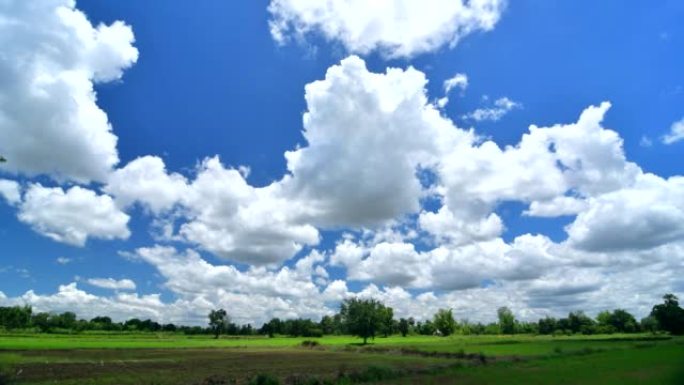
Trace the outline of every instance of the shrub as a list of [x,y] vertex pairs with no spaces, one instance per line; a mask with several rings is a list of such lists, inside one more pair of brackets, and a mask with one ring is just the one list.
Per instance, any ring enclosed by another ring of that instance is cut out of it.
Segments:
[[275,377],[269,374],[258,374],[258,375],[254,377],[250,380],[249,385],[280,385],[280,381]]
[[348,379],[353,383],[367,382],[371,382],[387,380],[392,379],[398,377],[400,373],[390,368],[377,366],[369,366],[366,370],[358,372],[353,372],[347,375]]
[[304,347],[309,347],[311,348],[319,346],[321,344],[317,341],[313,340],[305,340],[300,344]]

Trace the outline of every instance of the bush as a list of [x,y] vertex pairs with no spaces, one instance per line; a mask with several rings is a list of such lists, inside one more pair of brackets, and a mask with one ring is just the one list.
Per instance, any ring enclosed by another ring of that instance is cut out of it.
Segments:
[[317,341],[313,340],[305,340],[300,344],[304,347],[308,347],[311,348],[319,346],[321,344]]
[[385,367],[373,366],[369,366],[366,370],[359,372],[352,372],[346,376],[352,383],[369,382],[381,381],[386,380],[392,379],[398,377],[400,373],[390,368]]
[[258,374],[258,375],[254,377],[250,380],[249,385],[280,385],[280,381],[275,377],[269,374]]

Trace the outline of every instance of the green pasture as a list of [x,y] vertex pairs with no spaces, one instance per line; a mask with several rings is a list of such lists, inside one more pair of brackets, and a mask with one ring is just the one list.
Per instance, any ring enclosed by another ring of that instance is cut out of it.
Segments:
[[[60,385],[121,384],[177,385],[247,383],[249,378],[260,373],[269,373],[281,378],[284,384],[299,376],[333,379],[344,373],[362,371],[370,367],[380,367],[399,374],[386,384],[637,384],[684,384],[684,339],[661,335],[547,336],[456,336],[446,337],[420,336],[377,338],[364,347],[359,339],[348,336],[329,336],[317,339],[280,337],[220,338],[174,334],[128,334],[89,333],[69,335],[30,334],[0,334],[0,365],[13,375],[16,384],[56,384]],[[304,340],[316,340],[319,345],[312,347],[301,346]]]
[[684,385],[684,345],[680,344],[656,344],[630,349],[618,349],[580,355],[558,355],[545,358],[518,362],[504,362],[492,365],[464,367],[457,370],[447,370],[440,374],[411,376],[380,383],[387,385],[417,384],[428,385],[590,385]]

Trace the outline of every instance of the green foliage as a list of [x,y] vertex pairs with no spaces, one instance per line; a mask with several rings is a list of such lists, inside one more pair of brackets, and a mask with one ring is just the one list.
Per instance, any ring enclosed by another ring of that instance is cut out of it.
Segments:
[[380,325],[380,332],[386,337],[393,334],[394,330],[393,309],[390,307],[383,306],[379,309]]
[[664,303],[653,307],[651,314],[657,321],[661,329],[675,335],[680,335],[684,334],[684,310],[679,306],[678,299],[674,294],[668,294],[663,297]]
[[404,318],[399,319],[398,327],[400,334],[401,332],[402,337],[406,337],[408,334],[410,330],[410,325],[408,320]]
[[638,331],[639,327],[636,320],[633,315],[622,309],[617,309],[612,312],[606,311],[599,313],[597,317],[598,327],[598,331],[607,334],[615,332],[626,333],[632,333]]
[[28,328],[31,322],[32,308],[29,306],[15,306],[13,307],[0,307],[0,325],[4,326],[7,330],[17,329],[21,329]]
[[449,336],[455,331],[456,327],[456,323],[454,319],[453,314],[451,309],[439,309],[437,313],[433,316],[433,323],[438,332],[443,336]]
[[502,307],[497,310],[497,314],[499,323],[499,327],[501,331],[501,333],[506,334],[514,334],[516,330],[516,323],[515,318],[511,310],[507,307]]
[[300,344],[304,347],[308,347],[311,348],[319,346],[321,344],[317,341],[313,340],[305,340]]
[[210,328],[214,331],[215,338],[218,338],[221,333],[225,330],[226,326],[229,322],[227,313],[223,308],[218,310],[213,310],[208,314]]
[[655,316],[651,315],[649,315],[641,320],[641,329],[646,332],[650,332],[654,334],[658,331],[660,327],[659,326],[658,321]]
[[567,327],[572,333],[593,334],[595,333],[595,321],[589,317],[585,315],[583,311],[570,312],[567,319]]
[[353,335],[357,336],[363,339],[363,343],[366,344],[368,338],[375,338],[376,334],[383,328],[384,322],[386,322],[388,313],[391,314],[383,304],[374,299],[365,299],[351,298],[344,301],[341,305],[340,314],[347,330]]

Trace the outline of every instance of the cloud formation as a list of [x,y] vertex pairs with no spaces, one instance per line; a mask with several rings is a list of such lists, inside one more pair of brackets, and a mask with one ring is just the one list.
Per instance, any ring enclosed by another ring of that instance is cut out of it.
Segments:
[[292,39],[302,39],[313,33],[321,34],[326,40],[339,42],[351,53],[366,54],[376,50],[390,57],[410,57],[423,53],[435,51],[446,45],[453,47],[464,37],[478,31],[488,31],[494,28],[506,6],[506,0],[430,0],[419,2],[408,0],[393,0],[369,2],[362,0],[332,0],[318,1],[272,0],[268,8],[271,15],[270,26],[271,34],[276,42],[283,44]]
[[92,278],[87,280],[87,283],[93,286],[105,289],[116,290],[136,290],[136,283],[129,279],[124,279],[118,280],[111,278]]
[[126,239],[131,235],[127,225],[131,218],[116,207],[112,198],[106,195],[99,195],[95,192],[78,186],[72,187],[66,191],[59,187],[51,188],[44,187],[39,184],[31,184],[27,189],[20,205],[18,216],[19,220],[30,225],[37,232],[58,242],[83,247],[89,238],[94,238],[107,240],[120,239]]
[[485,121],[493,121],[495,122],[501,120],[505,115],[514,110],[522,108],[522,104],[514,101],[505,96],[494,101],[490,107],[479,108],[469,113],[463,115],[462,119],[471,120],[478,122]]
[[119,80],[125,70],[137,61],[139,51],[133,46],[134,38],[132,29],[121,21],[106,25],[93,26],[83,13],[76,9],[74,0],[11,0],[0,3],[0,14],[4,15],[0,27],[0,41],[4,59],[0,61],[0,129],[0,152],[8,161],[0,164],[0,170],[29,175],[49,175],[57,179],[84,182],[92,180],[104,180],[112,167],[118,163],[117,138],[113,133],[106,114],[96,103],[94,84]]
[[663,143],[668,145],[673,144],[682,140],[684,140],[684,119],[673,123],[670,129],[670,132],[662,137]]

